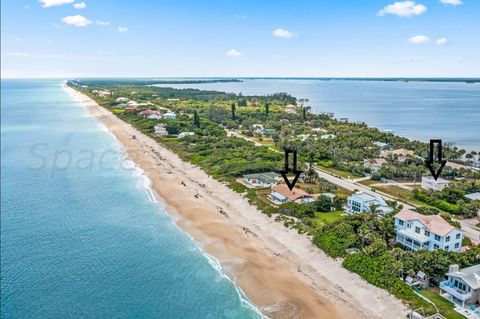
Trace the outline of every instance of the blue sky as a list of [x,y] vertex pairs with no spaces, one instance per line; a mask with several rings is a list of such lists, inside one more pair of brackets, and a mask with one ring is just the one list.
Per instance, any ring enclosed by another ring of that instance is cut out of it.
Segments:
[[1,38],[2,77],[153,76],[339,76],[366,77],[387,76],[480,77],[480,0],[430,0],[408,1],[382,0],[313,0],[309,1],[241,0],[176,0],[164,1],[128,0],[124,1],[94,0],[3,0],[1,4],[2,13]]

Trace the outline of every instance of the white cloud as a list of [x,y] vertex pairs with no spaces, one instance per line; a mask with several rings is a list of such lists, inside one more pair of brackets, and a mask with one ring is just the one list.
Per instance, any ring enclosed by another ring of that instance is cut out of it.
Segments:
[[81,2],[77,3],[74,3],[73,5],[75,9],[82,9],[86,8],[86,6],[85,2]]
[[444,4],[451,5],[455,6],[463,4],[464,3],[460,0],[440,0],[440,2]]
[[227,56],[234,57],[238,57],[242,55],[242,53],[235,49],[232,49],[226,53]]
[[128,32],[128,28],[126,27],[119,27],[117,28],[118,32],[119,32],[123,33]]
[[26,57],[31,56],[29,54],[20,52],[10,52],[6,54],[9,56],[24,57]]
[[69,4],[74,2],[74,0],[39,0],[40,3],[42,3],[42,5],[44,8],[58,6],[66,4]]
[[437,39],[435,43],[438,45],[443,45],[448,44],[448,39],[446,38],[441,38]]
[[424,35],[418,35],[416,36],[411,37],[407,40],[411,43],[416,44],[421,44],[430,42],[430,38]]
[[421,4],[417,4],[413,1],[404,1],[402,2],[396,2],[392,4],[386,6],[377,13],[377,15],[382,16],[387,14],[391,14],[396,15],[400,17],[407,17],[415,15],[421,15],[427,11],[427,7]]
[[97,25],[102,26],[106,26],[110,25],[110,22],[105,21],[101,21],[97,20],[96,23]]
[[83,16],[81,15],[75,15],[73,16],[68,16],[63,18],[62,20],[64,23],[78,27],[84,27],[92,23],[92,22]]
[[274,30],[272,34],[276,37],[283,38],[291,38],[297,36],[297,34],[290,32],[290,31],[279,28],[278,28]]

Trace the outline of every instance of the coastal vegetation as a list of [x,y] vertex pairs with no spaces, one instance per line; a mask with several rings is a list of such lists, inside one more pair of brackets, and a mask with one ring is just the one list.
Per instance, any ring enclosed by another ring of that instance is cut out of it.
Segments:
[[[341,258],[345,268],[358,274],[370,283],[387,290],[414,308],[423,307],[427,313],[434,313],[434,307],[418,296],[403,280],[406,275],[420,271],[426,272],[434,285],[441,280],[452,262],[464,267],[480,263],[480,247],[472,247],[464,252],[426,251],[408,252],[395,245],[393,215],[402,207],[397,202],[388,203],[396,210],[382,218],[376,218],[375,211],[342,217],[341,210],[350,192],[319,178],[312,167],[318,167],[335,175],[348,179],[371,174],[373,181],[365,183],[372,187],[382,179],[417,180],[427,173],[422,156],[428,154],[428,144],[410,140],[369,127],[364,123],[352,123],[336,120],[328,114],[312,114],[297,100],[286,93],[278,93],[266,96],[246,96],[223,92],[157,87],[144,81],[81,80],[68,82],[71,86],[92,98],[122,119],[171,149],[184,159],[200,167],[213,177],[227,184],[234,190],[242,194],[262,212],[289,227],[310,235],[314,244],[334,258]],[[470,218],[480,211],[480,202],[465,199],[465,194],[480,191],[478,172],[462,168],[445,167],[443,176],[461,179],[440,192],[427,192],[414,187],[413,191],[402,190],[403,200],[423,204],[416,210],[423,214],[442,214],[450,223],[455,223],[447,213]],[[281,150],[286,147],[298,149],[300,166],[305,173],[299,187],[308,192],[330,192],[335,194],[333,200],[323,196],[308,204],[288,203],[277,206],[267,200],[268,190],[249,189],[236,180],[245,174],[281,170],[283,163],[283,154]],[[478,152],[468,153],[451,145],[445,145],[444,156],[449,161],[466,164],[478,161]],[[145,108],[175,113],[175,118],[146,118],[138,115]],[[365,165],[365,159],[383,158],[385,162],[376,172]],[[166,127],[167,135],[159,136],[154,133],[156,124]],[[118,99],[132,102],[135,107],[129,110]],[[408,150],[407,155],[399,155],[390,151],[397,149]],[[183,138],[176,138],[182,132],[194,133]]]

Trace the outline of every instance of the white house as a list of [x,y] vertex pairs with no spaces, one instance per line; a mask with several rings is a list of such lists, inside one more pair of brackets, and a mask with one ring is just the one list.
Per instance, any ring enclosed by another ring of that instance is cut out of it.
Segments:
[[158,136],[163,137],[168,135],[165,124],[158,124],[154,126],[154,134]]
[[320,138],[323,139],[331,139],[336,138],[336,135],[332,134],[324,134],[326,135],[321,135]]
[[376,211],[380,214],[385,214],[393,211],[393,208],[389,207],[383,198],[379,196],[375,196],[362,192],[358,191],[347,198],[347,207],[346,212],[351,214],[368,212],[373,205],[377,206]]
[[177,138],[185,138],[187,136],[192,136],[196,134],[193,132],[182,132],[178,134]]
[[376,141],[372,144],[376,145],[379,149],[380,147],[380,150],[386,150],[389,146],[388,144],[383,142],[377,141]]
[[454,264],[449,266],[449,270],[446,275],[447,279],[441,282],[439,287],[440,289],[440,295],[455,303],[460,305],[463,307],[478,307],[480,303],[480,264],[469,267],[460,270],[459,266]]
[[317,132],[326,133],[329,132],[325,129],[321,128],[312,128],[311,131],[313,132]]
[[476,192],[476,193],[467,194],[466,193],[465,198],[467,198],[473,201],[474,200],[480,200],[480,192]]
[[161,112],[156,110],[146,109],[147,110],[142,110],[142,111],[138,113],[138,116],[143,118],[156,119],[160,119],[162,118],[162,114]]
[[169,113],[165,113],[163,116],[164,119],[176,119],[176,114],[171,112],[167,112]]
[[261,124],[253,124],[252,126],[255,133],[260,134],[263,132],[264,128],[265,127]]
[[253,187],[259,188],[266,187],[270,187],[276,184],[280,176],[279,174],[272,172],[266,172],[262,173],[248,174],[243,176],[243,179],[245,183]]
[[436,191],[440,191],[444,189],[448,184],[449,182],[446,180],[439,177],[436,181],[432,176],[422,176],[421,186],[423,189]]
[[396,242],[408,249],[416,251],[422,249],[432,250],[441,249],[448,251],[460,252],[464,235],[463,231],[451,225],[438,215],[423,215],[405,208],[394,216],[395,222],[396,238]]

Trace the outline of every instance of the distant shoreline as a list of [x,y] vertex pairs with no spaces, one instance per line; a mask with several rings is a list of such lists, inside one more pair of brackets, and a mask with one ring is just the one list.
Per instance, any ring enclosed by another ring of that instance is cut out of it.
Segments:
[[480,83],[480,78],[441,78],[409,77],[355,77],[239,77],[235,79],[245,79],[254,80],[258,79],[263,80],[307,80],[330,81],[376,81],[399,82],[444,82],[448,83],[451,82],[456,83]]
[[[242,76],[238,77],[226,76],[219,76],[193,77],[183,76],[179,77],[173,76],[148,76],[144,77],[140,76],[129,76],[125,77],[107,76],[93,76],[91,77],[81,77],[84,79],[96,79],[117,80],[128,79],[141,81],[142,80],[154,81],[158,84],[204,84],[222,82],[243,82],[243,80],[307,80],[330,81],[375,81],[398,82],[433,82],[456,83],[465,83],[469,84],[480,83],[480,77],[254,77],[256,76],[248,77]],[[9,80],[30,80],[35,79],[39,80],[44,79],[44,80],[65,79],[65,77],[2,77],[0,81]]]

